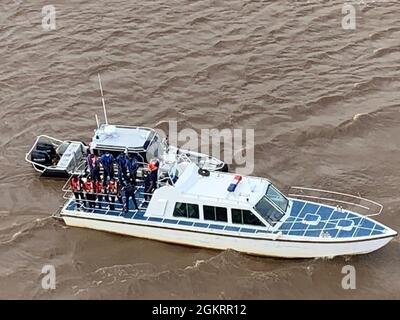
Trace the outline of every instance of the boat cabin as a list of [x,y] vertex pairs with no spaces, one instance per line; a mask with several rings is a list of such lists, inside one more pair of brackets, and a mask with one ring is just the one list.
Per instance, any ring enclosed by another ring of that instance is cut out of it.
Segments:
[[159,188],[155,191],[146,211],[153,216],[182,218],[188,222],[199,221],[213,221],[222,225],[233,224],[251,225],[276,229],[285,219],[286,213],[290,211],[291,203],[271,182],[266,179],[251,177],[244,177],[236,175],[217,172],[205,172],[191,162],[178,178],[174,185],[166,185]]
[[213,171],[228,171],[228,166],[224,162],[211,156],[193,151],[181,149],[176,146],[169,145],[166,138],[159,135],[156,130],[144,127],[120,126],[102,124],[95,132],[90,145],[91,150],[98,155],[105,151],[107,151],[116,156],[122,152],[128,152],[129,155],[135,155],[137,159],[140,163],[147,163],[153,159],[158,159],[161,163],[162,171],[167,171],[178,161],[191,161],[205,169]]
[[90,145],[91,150],[98,155],[102,152],[107,151],[116,156],[122,152],[127,151],[129,155],[136,155],[141,162],[147,162],[154,158],[158,158],[167,148],[166,144],[154,129],[143,127],[119,126],[103,124],[97,129],[96,129]]

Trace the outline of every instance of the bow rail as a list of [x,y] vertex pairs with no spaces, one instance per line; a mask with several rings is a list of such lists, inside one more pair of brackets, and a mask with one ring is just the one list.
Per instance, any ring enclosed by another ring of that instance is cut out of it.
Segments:
[[[289,191],[288,196],[295,198],[303,199],[320,203],[326,202],[330,203],[334,205],[339,209],[348,209],[346,210],[359,209],[356,211],[369,217],[374,216],[380,215],[383,209],[383,205],[375,201],[359,196],[333,191],[321,189],[305,187],[296,186],[292,186]],[[359,212],[360,210],[363,212]]]

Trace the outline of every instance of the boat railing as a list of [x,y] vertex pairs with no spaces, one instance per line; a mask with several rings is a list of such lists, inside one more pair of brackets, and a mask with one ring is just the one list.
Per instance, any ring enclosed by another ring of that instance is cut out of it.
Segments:
[[288,196],[295,198],[302,199],[319,203],[324,203],[336,206],[338,210],[355,210],[359,213],[369,217],[374,216],[380,215],[383,209],[383,205],[375,201],[367,199],[363,197],[345,193],[314,188],[294,186],[292,186],[289,191]]
[[146,130],[157,133],[153,128],[141,126],[137,126],[121,125],[116,125],[114,126],[118,128],[133,129],[142,130]]
[[[66,203],[57,210],[52,216],[57,219],[61,217],[60,213],[65,206],[71,202],[69,201],[75,201],[75,208],[80,211],[91,210],[95,209],[97,214],[98,213],[107,215],[110,211],[115,211],[117,209],[112,210],[110,208],[111,202],[109,198],[102,198],[105,200],[99,201],[98,199],[94,200],[90,200],[86,198],[81,199],[77,199],[68,197]],[[146,209],[149,202],[149,200],[141,199],[139,204],[139,199],[137,199],[139,208],[134,210],[128,210],[131,211],[136,212],[140,210]],[[117,210],[123,212],[124,210],[124,203],[121,203],[116,195],[113,204],[117,208],[118,203],[122,207]],[[107,197],[111,195],[105,195]],[[143,206],[144,203],[147,206]],[[96,193],[92,195],[97,195]]]
[[[114,198],[114,204],[120,203],[123,207],[125,202],[121,193],[116,194],[91,192],[90,195],[92,196],[93,200],[87,198],[88,193],[83,190],[80,192],[81,196],[80,198],[76,199],[70,185],[71,176],[65,184],[62,189],[64,191],[63,198],[65,201],[64,205],[61,206],[53,216],[57,217],[65,206],[71,201],[74,200],[76,203],[78,209],[83,210],[88,210],[95,209],[100,212],[106,214],[110,211],[111,198]],[[145,198],[151,198],[152,194],[150,193],[141,192],[144,198],[135,197],[138,202],[140,201],[139,209],[145,209],[150,201]],[[137,194],[139,188],[137,185],[135,188],[135,194]],[[142,180],[138,179],[137,182],[142,183]],[[98,200],[100,196],[102,200]],[[120,201],[121,198],[122,204]]]
[[189,163],[193,162],[191,158],[190,158],[186,152],[179,152],[177,155],[177,162],[179,163],[180,161],[185,162],[189,162]]

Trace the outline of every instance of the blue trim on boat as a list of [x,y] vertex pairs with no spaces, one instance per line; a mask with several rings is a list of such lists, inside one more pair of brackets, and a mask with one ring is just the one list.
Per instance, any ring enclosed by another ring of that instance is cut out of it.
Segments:
[[193,222],[181,220],[177,223],[181,225],[192,226],[193,224]]
[[217,229],[221,230],[224,229],[225,226],[223,225],[210,224],[208,228],[211,229]]
[[164,218],[163,223],[176,224],[178,223],[178,220],[166,219],[165,220]]
[[196,227],[208,228],[209,224],[205,223],[195,222],[194,225]]
[[240,227],[232,226],[226,226],[224,229],[224,230],[229,231],[234,231],[236,232],[240,230]]

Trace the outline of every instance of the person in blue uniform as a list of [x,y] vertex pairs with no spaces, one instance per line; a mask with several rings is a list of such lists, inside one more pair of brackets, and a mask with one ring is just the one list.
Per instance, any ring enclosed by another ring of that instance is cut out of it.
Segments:
[[110,179],[114,178],[114,167],[113,169],[114,158],[112,155],[112,154],[107,151],[99,158],[103,167],[104,172],[103,181],[103,185],[106,186],[108,181],[108,177]]
[[129,202],[131,197],[133,202],[133,203],[135,207],[134,210],[136,210],[138,209],[138,205],[135,196],[135,189],[134,185],[130,182],[125,182],[124,185],[121,190],[124,195],[124,211],[126,214],[129,210]]
[[129,173],[129,177],[131,181],[132,182],[136,185],[137,170],[138,170],[139,165],[135,155],[131,155],[128,159],[127,162],[127,166]]
[[116,162],[118,166],[118,178],[120,182],[124,179],[126,182],[128,179],[128,172],[127,174],[128,168],[128,160],[129,160],[126,154],[122,152],[117,156],[116,161]]

